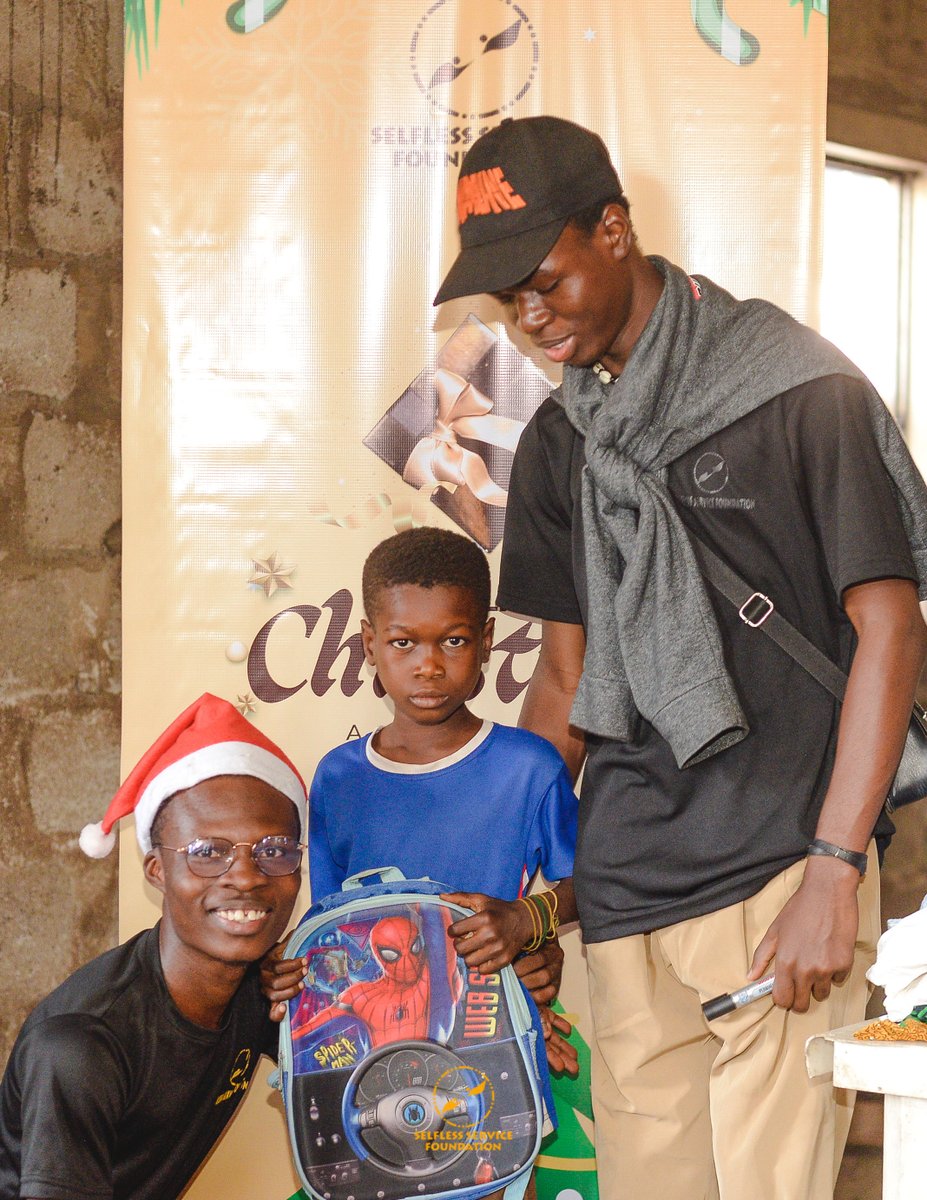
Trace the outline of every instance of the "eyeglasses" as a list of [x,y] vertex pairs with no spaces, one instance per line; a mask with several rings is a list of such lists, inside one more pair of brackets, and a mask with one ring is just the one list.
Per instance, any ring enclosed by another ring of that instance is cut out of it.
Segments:
[[241,846],[249,847],[252,861],[264,875],[275,877],[291,875],[299,869],[304,845],[289,836],[268,836],[255,843],[241,842],[233,843],[223,838],[197,838],[184,847],[172,847],[158,843],[154,847],[184,854],[189,868],[193,874],[203,877],[217,877],[226,873],[232,865],[236,849]]

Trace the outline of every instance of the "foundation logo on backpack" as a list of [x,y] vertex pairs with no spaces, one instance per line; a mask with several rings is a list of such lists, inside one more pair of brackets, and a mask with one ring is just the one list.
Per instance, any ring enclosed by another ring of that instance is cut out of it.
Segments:
[[482,120],[505,115],[522,99],[533,83],[538,70],[539,46],[535,31],[525,10],[512,0],[499,0],[494,4],[477,5],[464,0],[437,0],[425,13],[416,26],[410,45],[410,65],[416,84],[436,112],[464,120]]
[[438,1078],[433,1089],[432,1100],[435,1112],[442,1119],[440,1128],[416,1134],[417,1140],[426,1141],[425,1152],[458,1154],[465,1150],[473,1151],[482,1157],[494,1151],[501,1151],[506,1143],[512,1143],[516,1135],[514,1128],[494,1129],[487,1124],[497,1101],[491,1079],[481,1070],[471,1066],[460,1065],[445,1070]]
[[[442,1116],[444,1127],[458,1130],[473,1129],[483,1126],[493,1110],[495,1102],[495,1092],[491,1081],[485,1073],[477,1068],[466,1066],[455,1066],[444,1071],[436,1081],[433,1091],[434,1109]],[[474,1120],[474,1101],[479,1115]]]

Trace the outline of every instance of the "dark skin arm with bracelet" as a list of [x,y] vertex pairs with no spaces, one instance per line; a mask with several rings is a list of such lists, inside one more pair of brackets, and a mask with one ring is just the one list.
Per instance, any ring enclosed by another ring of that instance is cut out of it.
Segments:
[[858,926],[857,890],[865,867],[865,851],[901,755],[915,689],[927,647],[927,635],[913,582],[902,579],[884,579],[847,588],[842,602],[858,638],[840,718],[834,767],[801,884],[759,943],[747,979],[753,982],[768,973],[775,959],[774,1004],[800,1012],[807,1011],[812,999],[825,1000],[833,984],[841,984],[850,971]]
[[510,963],[538,1006],[545,1035],[545,1042],[550,1068],[576,1076],[578,1072],[577,1053],[566,1039],[573,1030],[565,1018],[550,1009],[549,1002],[556,996],[563,956],[557,938],[558,925],[576,920],[577,915],[572,878],[557,883],[556,888],[512,901],[507,901],[479,893],[447,893],[442,898],[473,910],[473,915],[461,919],[450,926],[448,932],[454,941],[456,951],[464,960],[468,968],[486,974],[497,972]]

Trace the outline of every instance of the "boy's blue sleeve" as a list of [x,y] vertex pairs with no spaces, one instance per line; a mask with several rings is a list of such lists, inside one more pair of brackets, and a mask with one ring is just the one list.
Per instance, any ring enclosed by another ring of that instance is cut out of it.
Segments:
[[531,830],[530,845],[537,848],[539,864],[545,879],[552,882],[572,877],[577,831],[578,803],[567,767],[564,763],[537,808]]
[[309,879],[312,903],[340,889],[345,875],[338,867],[332,856],[326,821],[324,797],[323,763],[315,773],[310,789],[309,806]]

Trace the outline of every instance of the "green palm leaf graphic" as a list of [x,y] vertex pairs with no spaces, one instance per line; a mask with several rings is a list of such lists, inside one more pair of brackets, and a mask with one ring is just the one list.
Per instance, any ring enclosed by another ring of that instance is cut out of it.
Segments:
[[829,0],[790,0],[790,7],[802,2],[804,11],[804,30],[807,35],[809,21],[812,10],[821,13],[825,18],[829,16]]
[[147,0],[125,0],[125,45],[126,55],[134,53],[139,75],[150,66],[149,51],[149,41],[157,47],[161,8],[161,0],[152,0],[151,8],[152,22],[152,38],[149,40],[149,13]]

